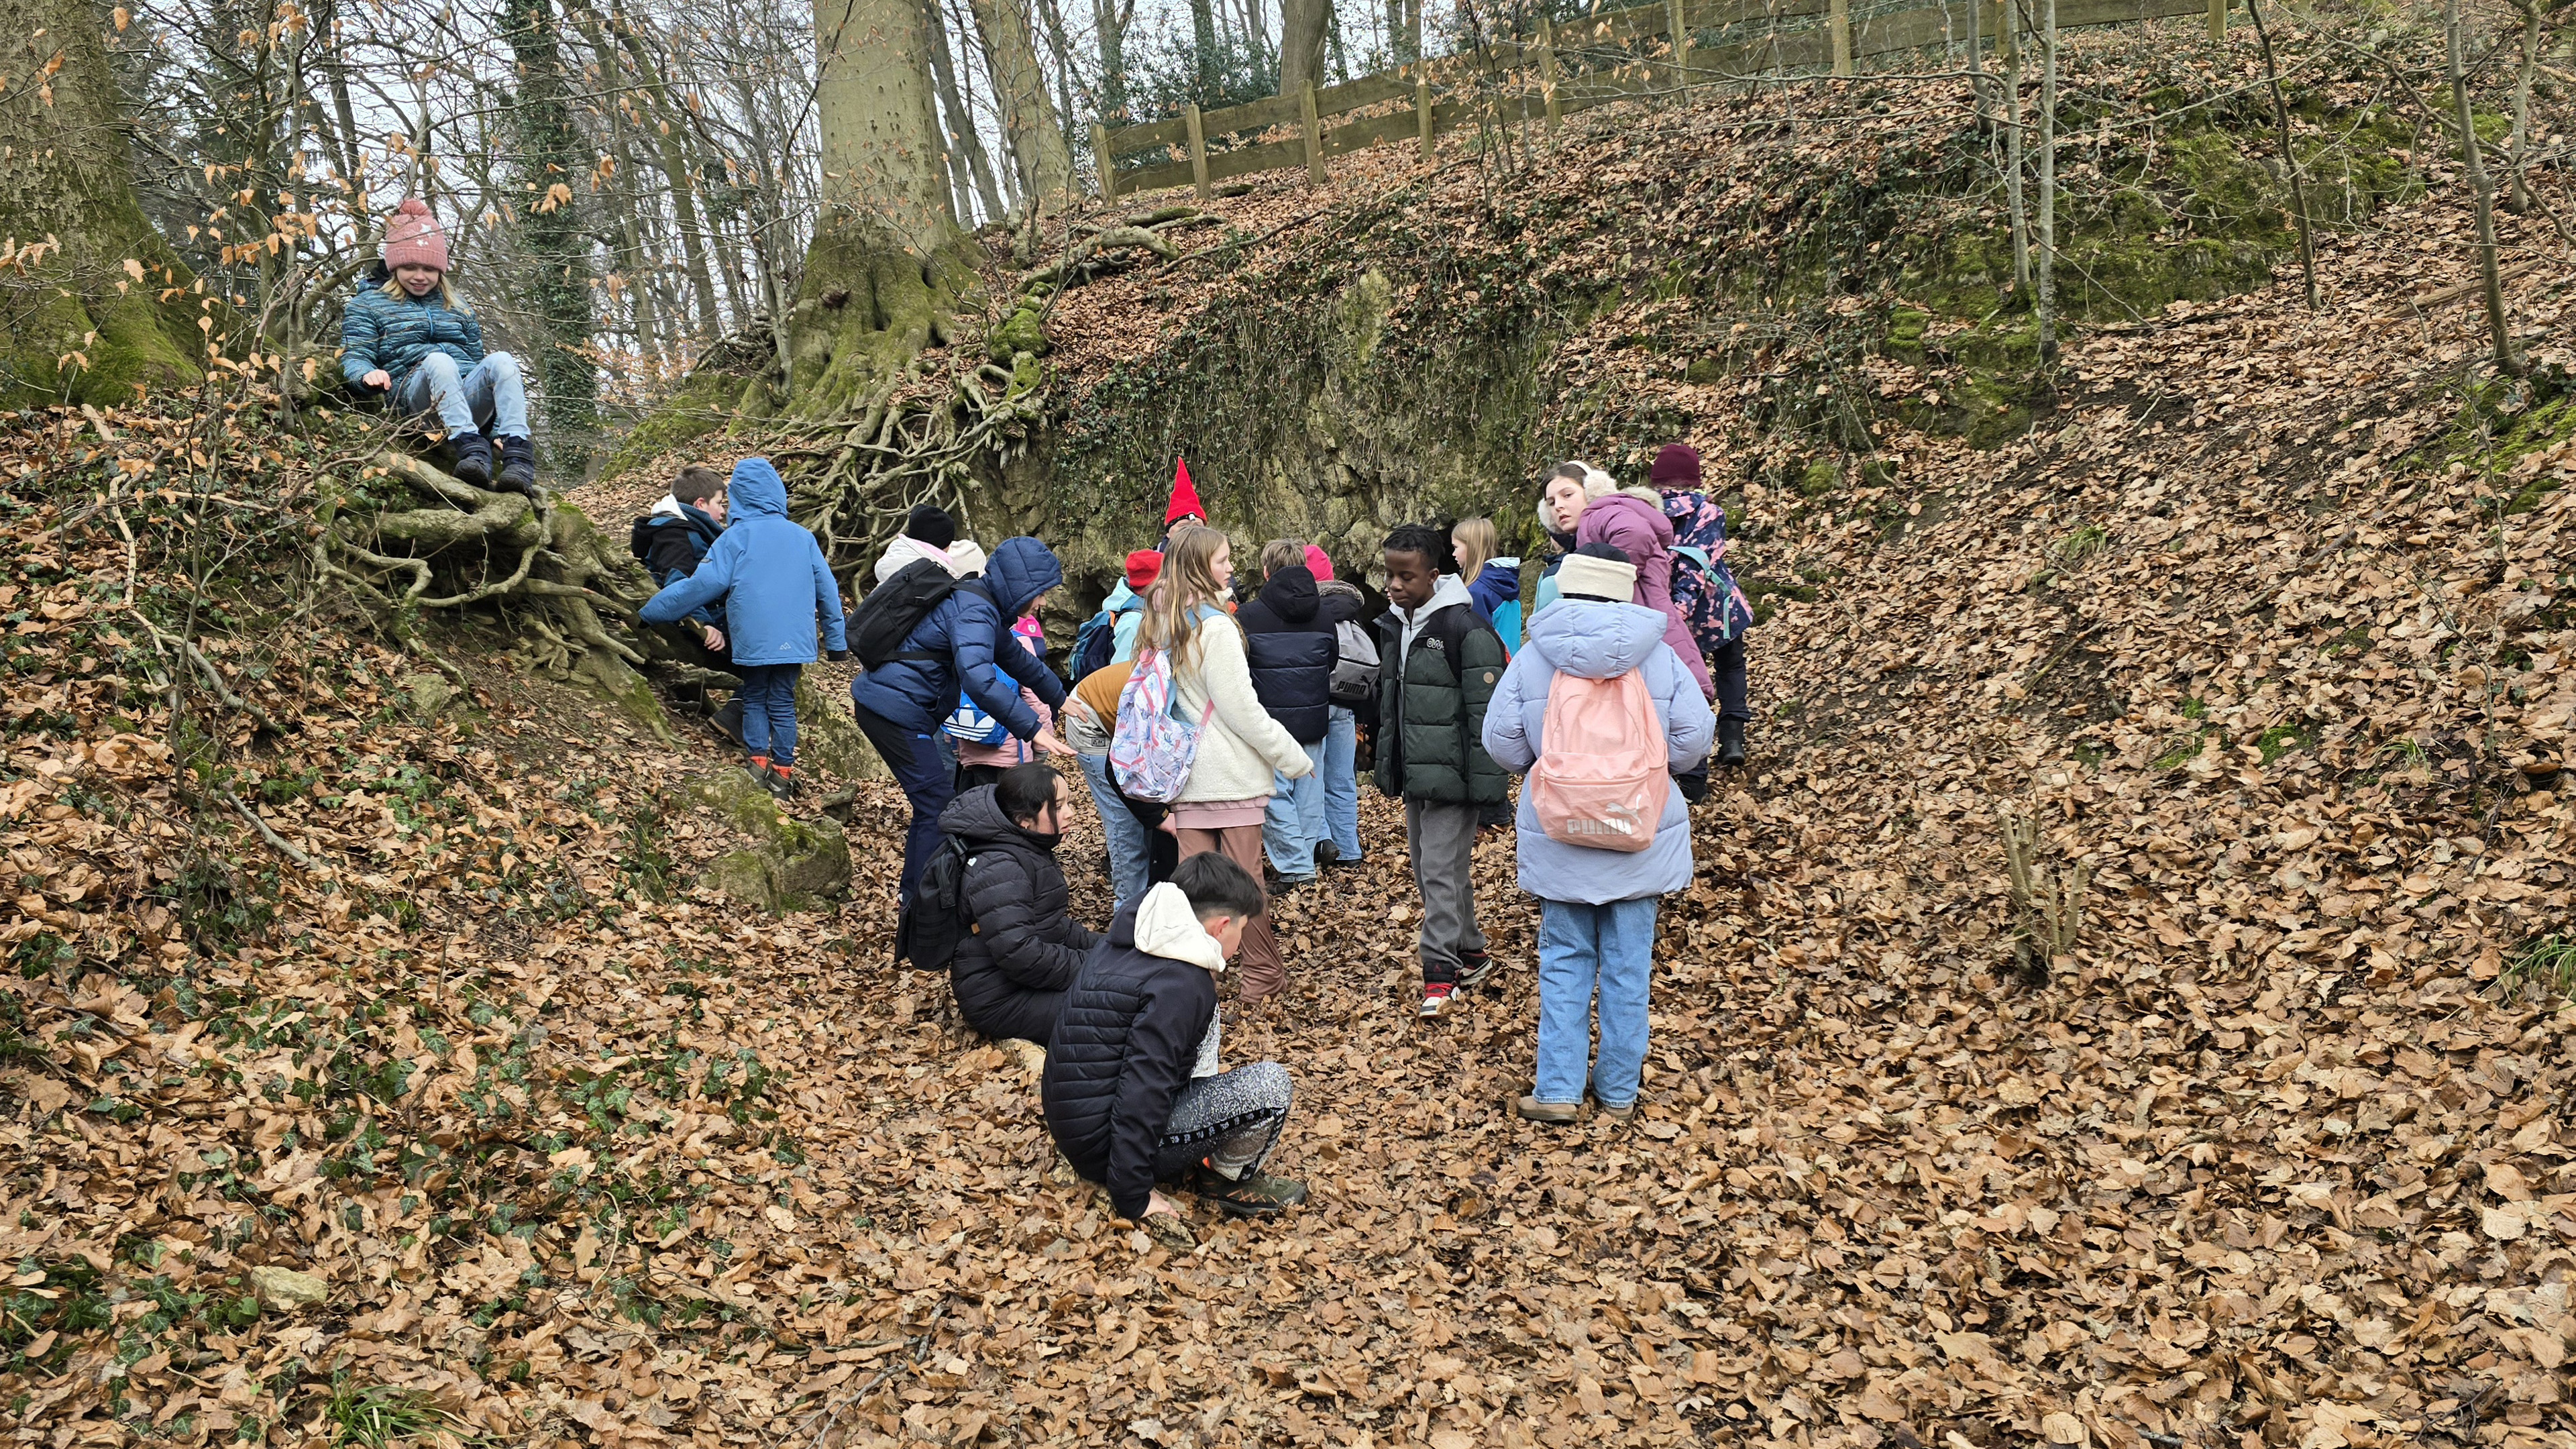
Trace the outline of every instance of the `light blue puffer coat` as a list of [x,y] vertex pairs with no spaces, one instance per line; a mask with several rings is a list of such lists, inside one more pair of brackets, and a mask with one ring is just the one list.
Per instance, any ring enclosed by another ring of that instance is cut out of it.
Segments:
[[[1665,733],[1669,770],[1686,771],[1708,755],[1714,736],[1715,712],[1664,638],[1666,616],[1643,606],[1567,596],[1529,620],[1526,646],[1514,656],[1487,709],[1483,738],[1485,749],[1505,769],[1525,776],[1545,750],[1543,726],[1550,689],[1560,671],[1583,678],[1608,679],[1638,669]],[[1516,820],[1518,880],[1522,890],[1546,900],[1598,904],[1671,893],[1689,887],[1693,872],[1687,801],[1668,783],[1666,805],[1649,848],[1633,853],[1566,844],[1544,834],[1528,790],[1522,790]]]

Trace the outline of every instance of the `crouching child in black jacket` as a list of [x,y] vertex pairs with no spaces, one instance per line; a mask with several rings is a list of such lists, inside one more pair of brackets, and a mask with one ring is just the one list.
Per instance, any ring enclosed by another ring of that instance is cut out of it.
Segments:
[[969,931],[959,940],[950,964],[952,989],[966,1021],[986,1037],[1050,1043],[1064,993],[1100,937],[1070,917],[1066,879],[1053,856],[1061,834],[1067,792],[1064,780],[1050,764],[1032,761],[1005,770],[998,784],[971,789],[953,800],[941,816],[942,833],[955,838],[967,856],[959,881],[959,913]]
[[1040,1085],[1048,1128],[1076,1173],[1107,1188],[1115,1211],[1174,1245],[1195,1241],[1178,1208],[1155,1187],[1177,1181],[1233,1216],[1273,1215],[1306,1199],[1305,1186],[1259,1172],[1277,1143],[1291,1103],[1289,1073],[1274,1061],[1219,1071],[1216,977],[1241,945],[1245,925],[1264,908],[1261,884],[1222,853],[1208,852],[1182,859],[1172,876],[1114,919],[1106,942],[1092,953],[1065,996]]

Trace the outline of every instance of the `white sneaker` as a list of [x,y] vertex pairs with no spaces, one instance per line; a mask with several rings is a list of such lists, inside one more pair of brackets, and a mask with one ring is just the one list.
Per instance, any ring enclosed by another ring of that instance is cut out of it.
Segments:
[[1444,1007],[1452,1000],[1455,988],[1449,983],[1432,983],[1425,985],[1419,1013],[1422,1017],[1430,1018],[1440,1016]]

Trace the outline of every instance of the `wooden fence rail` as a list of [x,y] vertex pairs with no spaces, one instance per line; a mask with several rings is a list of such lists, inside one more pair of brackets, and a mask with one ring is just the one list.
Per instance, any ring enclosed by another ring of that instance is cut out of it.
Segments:
[[[1980,38],[2007,54],[2031,31],[2029,0],[2019,5],[2021,25],[2008,29],[2002,0],[1925,7],[1852,17],[1848,0],[1663,0],[1552,28],[1543,21],[1534,37],[1489,42],[1476,52],[1428,60],[1332,86],[1205,112],[1194,106],[1178,117],[1113,130],[1094,124],[1093,147],[1103,198],[1189,184],[1205,200],[1216,183],[1254,173],[1303,165],[1316,185],[1328,179],[1330,158],[1367,148],[1415,140],[1427,160],[1436,134],[1500,118],[1506,100],[1532,104],[1552,130],[1568,114],[1615,101],[1773,72],[1831,66],[1833,75],[1850,76],[1860,59]],[[2223,38],[2228,8],[2245,0],[2057,0],[2060,30],[2205,15],[2212,38]],[[1563,75],[1563,62],[1670,36],[1680,37],[1656,58],[1623,53],[1610,68]],[[1768,22],[1766,34],[1713,46],[1699,46],[1695,36]],[[1211,149],[1211,142],[1294,126],[1294,138]],[[1180,160],[1119,170],[1115,158],[1158,149],[1179,154]],[[1327,121],[1398,102],[1406,106],[1335,126]]]

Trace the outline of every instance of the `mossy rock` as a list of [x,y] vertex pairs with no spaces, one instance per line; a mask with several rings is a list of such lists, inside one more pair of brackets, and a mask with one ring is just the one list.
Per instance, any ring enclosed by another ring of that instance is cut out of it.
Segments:
[[699,882],[743,904],[778,913],[815,908],[819,903],[847,897],[851,859],[843,828],[827,818],[805,819],[784,815],[768,792],[743,769],[725,768],[691,781],[683,791],[687,804],[718,809],[732,825],[751,838],[751,844],[716,859]]
[[1811,461],[1798,475],[1795,486],[1801,494],[1811,497],[1820,497],[1833,492],[1841,486],[1843,480],[1840,466],[1828,458]]
[[889,779],[892,775],[851,715],[848,698],[820,687],[813,675],[799,677],[796,702],[799,722],[798,757],[802,763],[818,766],[843,779]]
[[1019,353],[1043,355],[1049,348],[1041,326],[1039,310],[1033,306],[1023,306],[1014,312],[1009,319],[988,336],[988,350],[994,361],[1009,366]]

